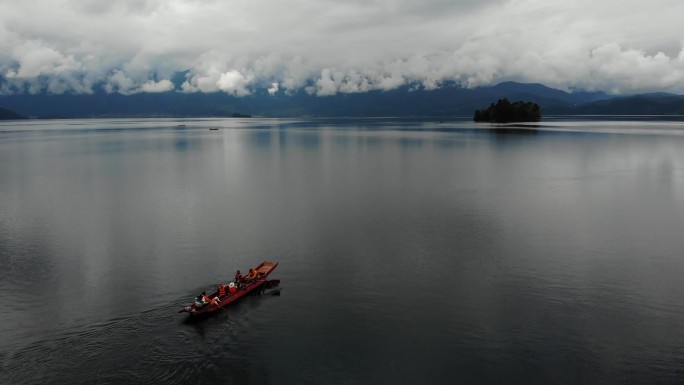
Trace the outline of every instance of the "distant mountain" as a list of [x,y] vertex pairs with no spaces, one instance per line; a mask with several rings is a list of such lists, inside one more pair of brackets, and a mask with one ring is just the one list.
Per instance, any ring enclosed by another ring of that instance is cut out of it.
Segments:
[[[448,84],[436,90],[413,89],[407,86],[392,90],[318,97],[301,91],[290,94],[280,93],[271,97],[265,90],[243,97],[237,97],[222,93],[186,93],[175,91],[160,93],[141,93],[128,96],[115,93],[109,94],[101,90],[89,95],[63,94],[59,95],[37,94],[0,95],[0,104],[29,117],[71,118],[88,117],[226,117],[244,115],[276,117],[388,116],[473,116],[474,111],[500,99],[506,98],[512,102],[520,100],[540,104],[543,115],[556,114],[683,114],[684,96],[662,93],[646,94],[617,98],[601,92],[567,92],[542,85],[505,82],[493,86],[470,89],[454,84]],[[173,78],[177,90],[185,77],[184,72]]]
[[11,110],[10,110],[0,107],[0,120],[11,120],[24,119],[26,118],[22,116]]
[[128,96],[115,93],[96,92],[95,94],[62,94],[58,95],[50,94],[28,94],[6,95],[0,96],[0,104],[5,105],[26,116],[41,118],[74,118],[97,117],[148,117],[183,116],[229,116],[235,113],[243,113],[245,100],[222,93],[205,94],[201,93],[188,94],[179,92],[153,93],[140,93]]
[[575,114],[594,114],[617,115],[684,115],[684,96],[668,94],[642,94],[631,96],[608,99],[586,104],[579,106],[571,112]]

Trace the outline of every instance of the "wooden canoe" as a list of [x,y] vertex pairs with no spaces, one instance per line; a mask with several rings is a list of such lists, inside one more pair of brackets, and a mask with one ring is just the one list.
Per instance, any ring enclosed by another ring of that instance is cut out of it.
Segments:
[[[234,293],[229,293],[226,295],[219,298],[218,305],[213,304],[209,304],[199,307],[195,304],[192,304],[183,308],[178,312],[186,312],[193,316],[196,315],[212,313],[222,309],[246,295],[267,284],[269,274],[277,267],[278,263],[264,261],[255,268],[258,274],[257,278],[252,280],[249,282],[243,282],[242,286]],[[212,299],[218,296],[218,290],[208,295],[209,298]]]

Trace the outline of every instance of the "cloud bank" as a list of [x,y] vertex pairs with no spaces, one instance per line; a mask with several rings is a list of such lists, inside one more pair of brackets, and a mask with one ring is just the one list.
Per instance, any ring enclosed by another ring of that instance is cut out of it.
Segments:
[[[237,0],[117,0],[0,0],[0,93],[91,93],[98,89],[125,94],[141,92],[225,92],[239,97],[262,91],[274,96],[302,90],[319,96],[393,89],[403,86],[433,89],[454,81],[470,88],[509,80],[541,83],[567,90],[604,90],[614,93],[661,91],[684,93],[684,29],[680,28],[684,5],[680,0],[633,1],[544,0],[427,0],[419,2],[404,0],[295,1]],[[177,87],[172,81],[175,73],[187,71]]]

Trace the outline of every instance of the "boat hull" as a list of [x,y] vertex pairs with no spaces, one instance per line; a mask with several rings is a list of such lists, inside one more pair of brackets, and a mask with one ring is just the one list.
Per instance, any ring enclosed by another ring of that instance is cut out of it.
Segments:
[[[190,305],[183,308],[178,312],[186,312],[193,316],[213,313],[223,309],[230,304],[265,285],[271,272],[277,267],[278,263],[265,261],[263,262],[255,268],[260,276],[250,282],[245,282],[235,293],[231,293],[219,298],[218,305],[214,304],[209,304],[199,308],[194,305]],[[208,295],[211,300],[218,295],[218,290]]]

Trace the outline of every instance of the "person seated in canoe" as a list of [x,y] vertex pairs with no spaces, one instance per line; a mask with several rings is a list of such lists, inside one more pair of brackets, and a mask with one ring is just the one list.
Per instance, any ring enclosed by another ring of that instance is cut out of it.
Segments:
[[234,282],[230,282],[228,286],[229,288],[230,294],[235,294],[237,291],[237,286]]
[[242,282],[243,278],[242,274],[241,274],[240,270],[237,270],[234,280],[235,283],[238,288],[241,287]]
[[195,300],[195,308],[201,308],[205,306],[211,302],[209,298],[206,294],[206,292],[202,292],[202,294],[196,297]]
[[222,284],[219,284],[218,287],[218,297],[223,297],[227,294],[226,290],[226,286]]
[[249,282],[257,278],[258,275],[256,270],[254,269],[250,269],[248,275],[244,277],[245,280]]
[[219,306],[219,297],[218,295],[216,296],[215,297],[211,299],[210,303],[213,305]]

